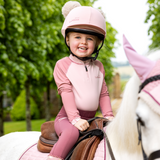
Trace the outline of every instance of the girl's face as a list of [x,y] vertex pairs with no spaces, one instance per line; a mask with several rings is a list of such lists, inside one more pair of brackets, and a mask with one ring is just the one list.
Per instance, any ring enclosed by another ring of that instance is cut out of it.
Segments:
[[74,32],[70,32],[66,38],[67,45],[71,48],[70,49],[76,56],[81,57],[87,57],[91,56],[91,55],[95,49],[96,46],[98,46],[98,41],[99,41],[97,37],[93,35],[85,34]]

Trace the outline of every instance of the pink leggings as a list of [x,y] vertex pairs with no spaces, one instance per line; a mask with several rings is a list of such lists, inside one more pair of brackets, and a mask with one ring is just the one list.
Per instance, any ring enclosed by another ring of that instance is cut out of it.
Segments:
[[[59,114],[55,120],[54,124],[55,130],[58,136],[59,136],[59,140],[57,142],[53,147],[49,155],[51,155],[51,156],[63,159],[65,159],[69,152],[75,144],[77,141],[79,137],[79,130],[69,122],[68,118],[64,118],[63,120],[62,116],[60,119]],[[82,119],[86,119],[86,120],[94,117],[96,112],[97,111],[81,111],[79,110],[80,115]],[[60,112],[60,113],[64,112],[63,107]]]
[[67,155],[71,149],[77,141],[79,137],[79,130],[69,122],[67,118],[62,120],[57,120],[54,126],[57,134],[59,136],[59,140],[58,141],[53,147],[50,153],[50,155],[58,158],[64,159]]

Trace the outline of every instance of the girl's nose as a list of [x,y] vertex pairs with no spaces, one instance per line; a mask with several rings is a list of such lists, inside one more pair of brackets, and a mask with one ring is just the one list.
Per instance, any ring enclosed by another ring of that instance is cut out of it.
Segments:
[[86,44],[87,42],[87,40],[84,36],[81,40],[82,45],[83,44]]

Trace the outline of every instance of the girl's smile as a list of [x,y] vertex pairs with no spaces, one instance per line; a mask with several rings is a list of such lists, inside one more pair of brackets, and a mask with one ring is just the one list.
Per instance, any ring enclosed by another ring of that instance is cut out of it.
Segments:
[[91,55],[94,51],[97,44],[98,39],[97,37],[93,35],[85,34],[74,32],[70,32],[66,38],[66,41],[72,52],[74,54],[79,57],[87,57],[91,56]]

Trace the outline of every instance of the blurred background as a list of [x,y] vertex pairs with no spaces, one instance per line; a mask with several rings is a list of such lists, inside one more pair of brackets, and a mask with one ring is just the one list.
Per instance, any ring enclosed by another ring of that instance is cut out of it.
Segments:
[[[61,28],[64,21],[64,18],[61,12],[61,8],[68,0],[0,0],[0,136],[15,131],[40,131],[41,124],[46,121],[53,120],[62,106],[62,103],[60,97],[57,93],[57,89],[53,77],[54,64],[60,59],[70,54],[64,42],[64,38],[61,34]],[[107,35],[102,49],[100,52],[98,59],[103,63],[106,74],[105,78],[109,91],[113,109],[115,115],[122,99],[125,86],[127,82],[133,74],[133,69],[128,62],[123,49],[123,43],[122,38],[124,34],[138,53],[143,55],[147,55],[149,51],[159,47],[160,35],[160,0],[76,0],[82,4],[80,5],[92,6],[100,9],[104,12],[106,19],[106,23]]]

